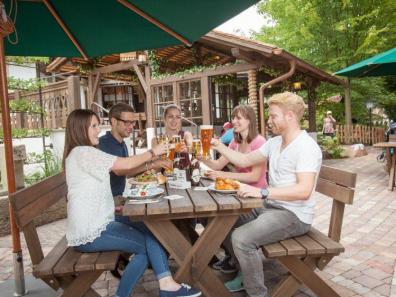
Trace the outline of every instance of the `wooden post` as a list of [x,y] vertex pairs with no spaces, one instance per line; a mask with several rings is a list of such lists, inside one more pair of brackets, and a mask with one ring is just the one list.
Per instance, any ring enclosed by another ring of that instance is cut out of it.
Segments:
[[316,132],[316,106],[315,102],[316,96],[316,90],[317,84],[316,84],[311,80],[307,80],[308,90],[308,110],[309,128],[309,132]]
[[211,115],[210,103],[209,86],[209,76],[205,76],[201,78],[201,92],[202,104],[202,108],[203,124],[210,124],[211,119],[210,115]]
[[345,103],[344,101],[345,109],[345,124],[348,125],[352,125],[351,105],[351,96],[350,83],[350,79],[348,78],[345,82],[344,88],[345,90]]
[[252,69],[248,71],[248,101],[250,106],[254,109],[256,115],[256,119],[258,123],[258,108],[257,83],[257,71],[256,69]]
[[145,78],[147,86],[146,99],[146,106],[145,104],[146,110],[146,124],[147,128],[155,127],[154,126],[154,119],[152,96],[152,92],[150,84],[151,78],[151,70],[149,65],[145,65]]
[[68,86],[68,98],[67,102],[68,106],[68,113],[76,109],[81,108],[81,104],[80,83],[80,77],[78,76],[71,76],[67,78]]

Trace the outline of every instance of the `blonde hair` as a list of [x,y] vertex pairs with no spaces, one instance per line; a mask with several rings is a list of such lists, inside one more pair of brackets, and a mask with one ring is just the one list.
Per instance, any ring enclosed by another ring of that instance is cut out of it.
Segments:
[[299,121],[303,116],[304,112],[307,107],[302,97],[290,92],[285,92],[283,93],[275,94],[270,98],[268,103],[269,105],[273,104],[278,106],[284,110],[288,111],[292,111],[297,117]]

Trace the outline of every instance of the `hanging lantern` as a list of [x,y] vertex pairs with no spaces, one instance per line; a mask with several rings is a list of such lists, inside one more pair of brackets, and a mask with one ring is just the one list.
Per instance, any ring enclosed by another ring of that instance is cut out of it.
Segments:
[[293,85],[294,90],[300,90],[301,88],[301,82],[294,82]]

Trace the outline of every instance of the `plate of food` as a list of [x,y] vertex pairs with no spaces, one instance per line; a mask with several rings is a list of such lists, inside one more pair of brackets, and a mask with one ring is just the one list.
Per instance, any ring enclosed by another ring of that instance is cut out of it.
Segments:
[[208,190],[221,193],[227,193],[232,194],[230,193],[235,193],[239,190],[240,186],[239,182],[235,180],[227,178],[216,178],[216,182],[208,186]]
[[166,177],[160,173],[156,173],[156,171],[152,169],[144,172],[134,177],[129,179],[128,181],[130,184],[139,185],[151,185],[162,184],[166,182]]
[[156,198],[157,199],[159,195],[163,194],[166,191],[162,188],[154,185],[142,185],[135,188],[130,189],[124,192],[122,195],[128,199],[137,200],[148,199],[152,199]]

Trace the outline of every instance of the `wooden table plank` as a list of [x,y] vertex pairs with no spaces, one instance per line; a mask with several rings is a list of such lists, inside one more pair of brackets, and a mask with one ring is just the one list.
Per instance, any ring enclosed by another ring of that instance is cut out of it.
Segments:
[[173,213],[189,213],[194,212],[194,207],[186,191],[187,190],[183,190],[175,189],[167,187],[168,193],[170,195],[182,195],[184,198],[179,199],[175,200],[171,200],[169,201],[170,207],[170,212]]
[[69,247],[66,252],[54,268],[53,271],[55,275],[64,275],[74,273],[74,268],[75,264],[78,260],[80,257],[82,253],[76,251],[73,247]]
[[128,204],[128,200],[126,200],[125,204],[122,209],[122,215],[127,216],[144,216],[146,213],[146,205],[144,204]]
[[75,271],[91,271],[95,270],[95,264],[100,254],[101,253],[83,253],[75,265]]
[[193,189],[187,189],[187,193],[188,193],[194,206],[195,212],[214,211],[216,211],[218,207],[217,204],[209,194],[207,191],[196,191]]
[[[147,204],[146,209],[147,207],[147,215],[164,214],[169,214],[170,212],[169,203],[167,199],[161,198],[160,197],[160,201],[156,203]],[[165,186],[164,185],[160,187],[165,190],[165,194],[167,193],[166,190]]]
[[320,255],[325,253],[327,249],[307,235],[301,235],[303,236],[295,237],[295,240],[300,244],[305,247],[307,251],[307,255]]
[[300,256],[306,255],[306,249],[293,239],[290,239],[286,240],[280,241],[280,243],[287,251],[287,255],[302,255]]
[[237,200],[238,199],[242,206],[242,208],[262,208],[263,206],[263,200],[260,198],[239,198],[238,196]]
[[312,227],[311,228],[311,229],[307,234],[309,237],[318,242],[323,246],[326,248],[327,253],[332,253],[337,254],[342,252],[345,250],[343,246],[339,243],[334,241],[316,229]]

